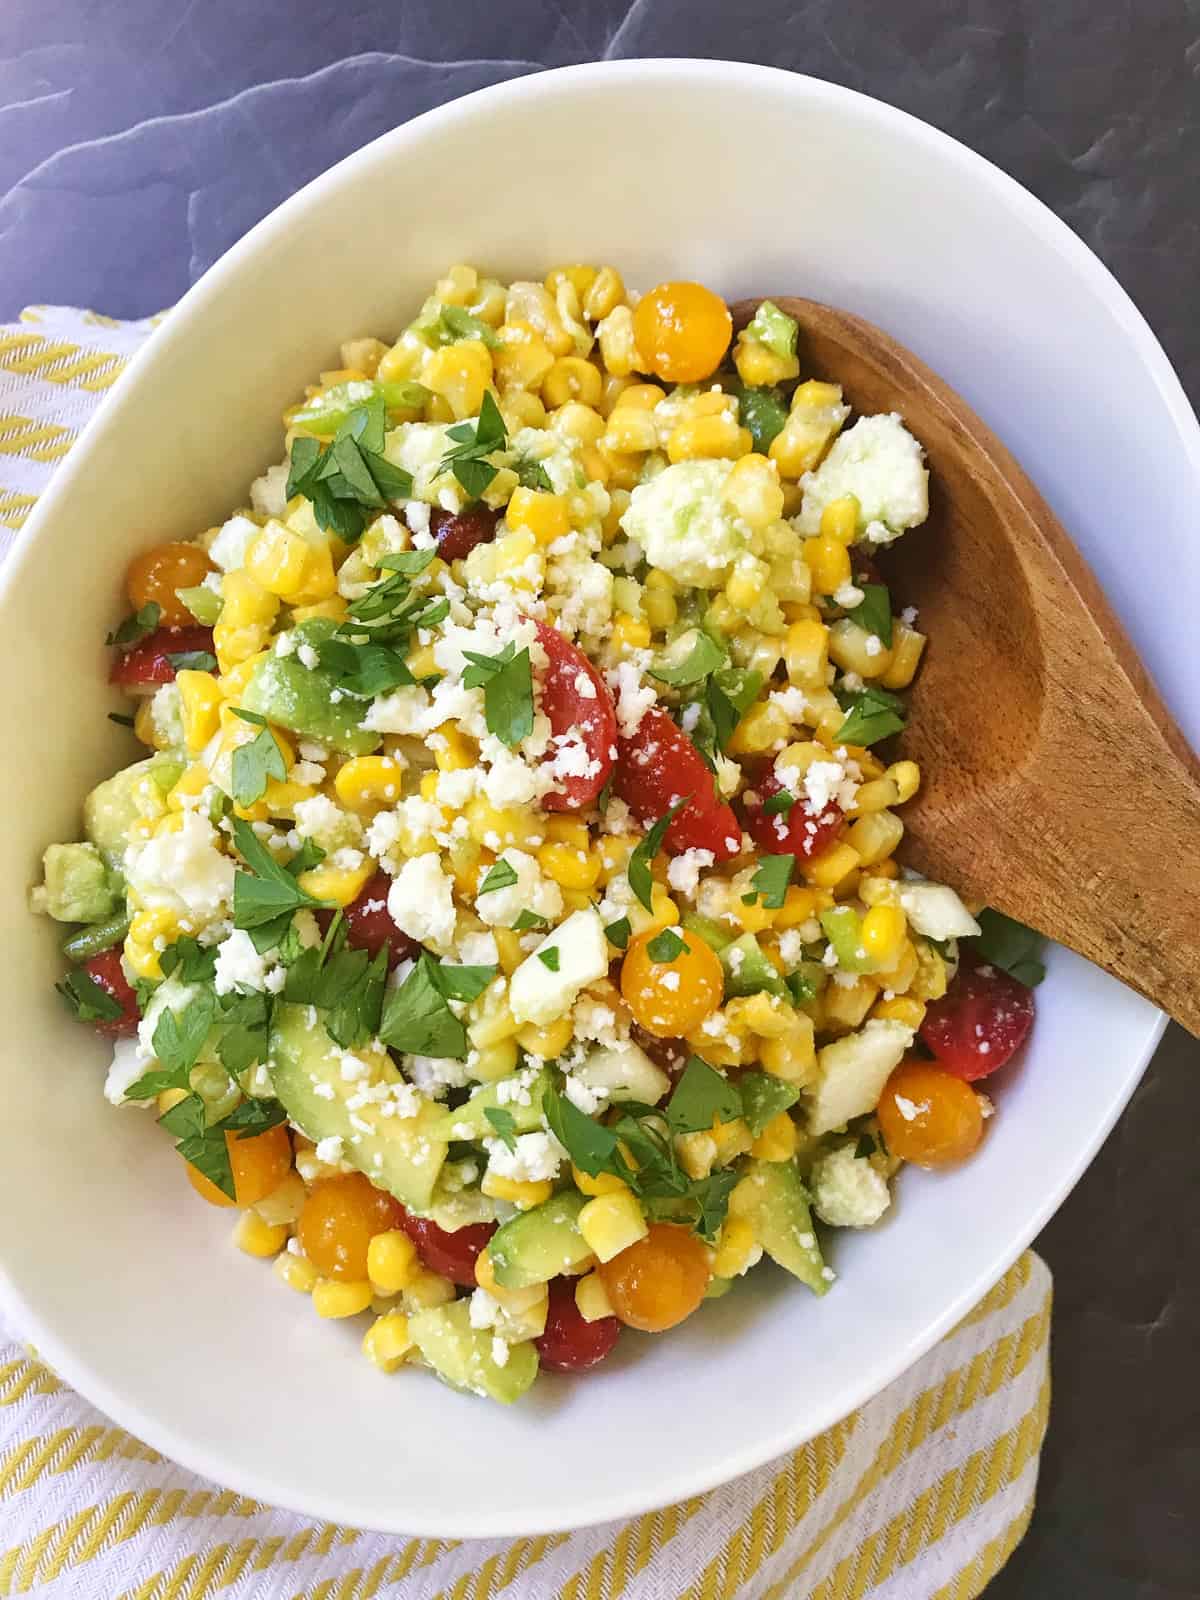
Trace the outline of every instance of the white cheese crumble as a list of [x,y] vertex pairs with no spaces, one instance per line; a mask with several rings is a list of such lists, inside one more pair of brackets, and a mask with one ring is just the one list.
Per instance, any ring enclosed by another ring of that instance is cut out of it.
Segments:
[[512,927],[524,909],[552,924],[560,916],[563,908],[562,891],[554,881],[544,876],[535,856],[508,846],[498,857],[517,873],[517,881],[508,887],[489,890],[476,898],[476,912],[482,921],[492,927]]
[[867,1158],[856,1156],[854,1144],[846,1142],[814,1162],[811,1176],[814,1204],[817,1215],[830,1226],[851,1227],[868,1227],[878,1221],[889,1207],[891,1198],[886,1180],[871,1164]]
[[231,903],[235,868],[233,860],[218,848],[219,835],[207,817],[191,810],[183,812],[180,829],[156,837],[127,851],[125,868],[127,881],[146,907],[168,909],[205,922],[227,911]]
[[230,993],[239,987],[262,991],[266,988],[267,962],[255,947],[248,932],[237,928],[222,942],[217,951],[214,976],[216,994],[221,995]]
[[710,588],[716,585],[748,546],[749,530],[731,513],[721,494],[733,464],[723,460],[691,460],[670,465],[648,482],[635,487],[620,523],[627,534],[638,542],[651,565],[670,574],[681,583]]
[[420,943],[430,945],[441,954],[452,948],[456,928],[457,914],[453,899],[453,879],[443,871],[438,856],[430,851],[406,860],[391,885],[388,896],[388,912],[399,928]]
[[489,1151],[487,1170],[495,1176],[518,1182],[534,1182],[557,1177],[561,1164],[567,1157],[567,1153],[552,1133],[546,1131],[517,1135],[513,1141],[515,1148],[511,1150],[499,1139],[484,1141]]
[[211,560],[225,572],[244,567],[246,554],[249,545],[261,531],[257,523],[240,513],[231,518],[222,525],[209,546],[208,553]]
[[795,525],[805,536],[816,536],[826,504],[846,495],[854,495],[859,502],[858,535],[871,544],[888,544],[925,520],[928,514],[928,475],[921,446],[905,427],[897,412],[863,417],[836,439],[820,466],[800,479],[804,497]]

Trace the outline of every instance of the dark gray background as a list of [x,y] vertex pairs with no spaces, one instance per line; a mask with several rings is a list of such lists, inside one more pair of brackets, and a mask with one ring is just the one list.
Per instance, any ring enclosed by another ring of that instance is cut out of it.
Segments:
[[[1195,187],[1200,168],[1200,4],[1197,0],[682,0],[508,0],[444,0],[438,5],[366,0],[0,0],[0,321],[30,302],[83,304],[121,317],[165,308],[257,219],[304,182],[369,139],[426,108],[480,86],[545,67],[605,56],[700,55],[766,62],[834,80],[890,101],[952,133],[1016,176],[1071,224],[1129,288],[1175,362],[1194,404],[1200,391],[1200,330],[1195,305],[1200,246]],[[1200,1047],[1172,1028],[1130,1108],[1091,1169],[1038,1244],[1055,1273],[1054,1400],[1034,1526],[988,1599],[1146,1600],[1200,1595],[1200,1253],[1197,1249],[1194,1114]],[[496,153],[481,161],[480,182],[506,181]]]

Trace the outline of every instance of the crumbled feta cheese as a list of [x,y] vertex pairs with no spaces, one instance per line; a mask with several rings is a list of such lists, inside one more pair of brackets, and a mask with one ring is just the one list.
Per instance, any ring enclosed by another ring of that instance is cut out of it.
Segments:
[[418,685],[408,685],[379,696],[372,701],[360,726],[368,731],[401,735],[419,733],[424,730],[430,698],[426,690]]
[[672,889],[690,899],[695,895],[702,870],[713,865],[715,857],[712,851],[694,847],[672,858],[668,867],[668,880]]
[[258,515],[265,517],[283,518],[287,509],[286,487],[290,474],[290,462],[286,461],[269,468],[263,475],[252,482],[250,489],[251,506]]
[[263,991],[266,987],[267,962],[255,947],[248,932],[237,928],[222,942],[217,951],[215,966],[215,990],[218,995],[228,994],[239,988]]
[[858,535],[871,544],[887,544],[925,520],[928,514],[928,475],[921,446],[905,427],[898,413],[864,416],[836,439],[820,466],[800,479],[804,495],[796,526],[805,536],[816,536],[825,506],[844,495],[854,495],[859,502]]
[[523,851],[508,846],[498,857],[517,873],[517,882],[505,888],[493,889],[479,895],[476,901],[476,912],[482,921],[492,927],[511,927],[525,909],[548,922],[554,922],[561,914],[563,907],[562,893],[558,885],[543,875],[536,859]]
[[657,694],[653,687],[642,684],[640,672],[633,662],[625,660],[604,675],[613,692],[620,732],[626,738],[631,738],[636,733],[648,711],[657,704]]
[[106,1100],[115,1106],[123,1105],[128,1090],[147,1070],[146,1054],[140,1049],[137,1039],[121,1038],[114,1041],[112,1062],[107,1071],[103,1091]]
[[316,1143],[315,1152],[317,1159],[323,1163],[334,1165],[340,1162],[343,1157],[343,1140],[341,1136],[333,1135],[321,1139]]
[[438,856],[430,851],[407,860],[391,884],[388,897],[388,910],[393,920],[401,930],[422,944],[427,944],[443,954],[451,950],[456,928],[457,914],[453,900],[453,879],[443,871]]
[[868,1227],[878,1221],[889,1207],[891,1198],[887,1182],[866,1157],[856,1156],[854,1143],[846,1143],[818,1158],[813,1167],[811,1177],[814,1206],[818,1216],[830,1226],[851,1227]]
[[244,567],[247,548],[261,531],[257,523],[245,516],[238,514],[226,521],[219,529],[208,549],[209,558],[225,572]]
[[190,810],[182,812],[182,823],[178,830],[154,837],[142,845],[131,846],[126,855],[125,871],[128,883],[147,908],[164,908],[193,917],[199,925],[228,911],[232,898],[235,868],[233,860],[218,848],[220,836],[206,816]]
[[486,1141],[489,1152],[488,1169],[493,1175],[517,1182],[533,1182],[556,1178],[563,1160],[567,1159],[567,1153],[552,1133],[546,1131],[517,1135],[513,1141],[515,1148],[511,1150],[499,1139]]
[[405,1057],[405,1069],[416,1088],[432,1098],[442,1098],[446,1089],[463,1087],[468,1081],[467,1063],[451,1058],[440,1058],[418,1055]]
[[650,564],[685,584],[712,589],[723,579],[738,556],[748,547],[749,531],[731,512],[721,494],[733,464],[727,460],[703,460],[677,462],[633,489],[629,505],[620,521],[625,532],[640,544]]
[[311,839],[329,855],[343,848],[356,848],[362,841],[362,824],[356,816],[340,807],[326,795],[318,795],[297,802],[294,809],[295,829],[301,839]]

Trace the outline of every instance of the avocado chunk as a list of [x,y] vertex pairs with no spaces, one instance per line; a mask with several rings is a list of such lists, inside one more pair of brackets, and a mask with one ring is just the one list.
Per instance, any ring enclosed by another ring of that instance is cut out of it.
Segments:
[[[270,1068],[275,1091],[292,1121],[313,1141],[335,1136],[341,1137],[343,1158],[410,1209],[421,1213],[429,1207],[435,1184],[447,1154],[447,1143],[430,1131],[443,1115],[441,1108],[410,1090],[393,1064],[373,1057],[370,1076],[348,1080],[343,1074],[343,1058],[348,1054],[333,1043],[315,1009],[290,1003],[276,1006],[270,1041]],[[399,1099],[367,1098],[384,1086],[400,1090]],[[414,1098],[419,1104],[415,1115],[402,1115]],[[398,1108],[390,1115],[383,1114],[390,1103]]]
[[43,856],[44,883],[34,893],[34,908],[59,921],[75,923],[95,923],[110,917],[117,908],[119,897],[110,878],[107,866],[95,843],[50,844]]
[[549,1083],[549,1075],[543,1070],[534,1075],[525,1074],[529,1082],[517,1082],[518,1074],[477,1089],[466,1102],[455,1109],[446,1111],[437,1122],[430,1125],[430,1132],[441,1140],[475,1140],[497,1136],[497,1130],[487,1118],[487,1110],[502,1110],[511,1115],[514,1133],[521,1134],[542,1130],[542,1096]]
[[[307,668],[296,655],[280,656],[272,652],[258,660],[242,697],[243,708],[264,716],[281,727],[322,742],[348,754],[357,755],[373,752],[381,743],[381,734],[359,727],[369,705],[365,700],[342,695],[335,678],[321,667]],[[327,620],[315,619],[298,626],[293,632],[298,648],[313,648],[330,635],[334,625]]]
[[762,991],[784,998],[789,998],[788,991],[783,979],[767,957],[753,934],[746,933],[724,946],[718,953],[725,974],[724,993],[726,998],[745,996]]
[[733,941],[733,935],[715,919],[697,912],[689,912],[683,916],[682,925],[686,931],[694,932],[718,954]]
[[770,1162],[751,1160],[738,1187],[739,1213],[747,1216],[764,1251],[779,1265],[806,1284],[818,1295],[826,1294],[830,1282],[823,1277],[824,1263],[812,1223],[806,1191],[794,1162]]
[[129,842],[130,829],[140,820],[160,818],[166,810],[165,797],[181,776],[186,764],[182,757],[160,752],[118,772],[91,791],[84,801],[84,824],[87,837],[109,861],[121,861]]
[[519,1289],[543,1283],[581,1264],[592,1252],[579,1231],[578,1217],[586,1202],[585,1197],[573,1190],[567,1190],[553,1196],[541,1205],[515,1216],[497,1230],[487,1247],[497,1283],[506,1288]]
[[451,1387],[510,1405],[530,1388],[539,1370],[536,1349],[530,1341],[507,1346],[507,1361],[498,1365],[493,1354],[494,1335],[491,1329],[475,1329],[470,1326],[470,1300],[465,1298],[421,1312],[409,1318],[408,1329],[420,1352],[441,1379]]

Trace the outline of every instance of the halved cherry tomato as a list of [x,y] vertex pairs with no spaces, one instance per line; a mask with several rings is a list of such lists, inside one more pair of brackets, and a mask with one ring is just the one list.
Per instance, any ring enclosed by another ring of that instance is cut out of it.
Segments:
[[617,756],[617,720],[611,694],[599,671],[575,645],[546,623],[537,620],[538,640],[549,658],[541,683],[541,707],[550,721],[555,740],[545,760],[553,762],[567,736],[576,729],[587,759],[587,771],[560,779],[560,787],[544,796],[541,803],[545,811],[579,810],[593,802],[607,782]]
[[287,1125],[280,1123],[263,1133],[243,1138],[233,1130],[227,1130],[224,1135],[234,1184],[235,1198],[231,1198],[192,1164],[185,1162],[185,1173],[195,1191],[209,1203],[221,1207],[239,1206],[245,1208],[255,1205],[274,1191],[288,1174],[292,1167],[293,1151]]
[[746,828],[761,849],[772,854],[793,854],[799,859],[808,859],[824,852],[845,826],[845,815],[836,803],[831,802],[819,813],[813,816],[802,797],[785,813],[769,813],[764,808],[766,801],[785,788],[776,775],[772,765],[766,764],[751,777],[751,787],[743,797],[742,804]]
[[685,796],[688,802],[667,827],[665,849],[674,856],[693,848],[711,851],[716,862],[732,859],[741,849],[741,829],[732,808],[717,796],[713,777],[692,741],[663,710],[653,708],[646,712],[635,734],[618,740],[619,753],[614,780],[615,791],[641,821],[653,823]]
[[110,1021],[93,1021],[92,1025],[97,1032],[109,1037],[126,1037],[136,1033],[140,1015],[136,994],[126,978],[122,964],[120,948],[114,947],[93,956],[84,963],[84,969],[96,984],[123,1008],[121,1017]]
[[436,538],[438,557],[448,562],[466,557],[478,545],[494,541],[500,512],[481,505],[474,505],[458,513],[435,509],[431,513],[430,530]]
[[496,1224],[488,1222],[468,1225],[452,1232],[443,1229],[430,1219],[418,1217],[405,1211],[398,1224],[416,1246],[422,1261],[426,1267],[456,1284],[472,1288],[476,1286],[475,1266],[477,1259],[496,1230]]
[[398,1201],[375,1186],[361,1173],[356,1172],[320,1180],[309,1192],[299,1217],[297,1232],[305,1255],[322,1276],[351,1281],[366,1279],[368,1246],[372,1237],[403,1225],[404,1210]]
[[1001,969],[989,964],[977,965],[966,955],[944,998],[929,1003],[919,1034],[945,1070],[966,1081],[980,1080],[1007,1063],[1024,1042],[1033,1024],[1035,1009],[1032,990]]
[[133,689],[144,686],[155,687],[173,681],[178,669],[169,658],[173,655],[200,651],[213,653],[213,631],[209,628],[196,625],[177,628],[159,628],[131,648],[117,655],[110,670],[109,679],[110,683]]
[[[402,960],[417,955],[420,945],[399,928],[390,915],[387,903],[391,880],[385,872],[379,870],[367,883],[353,902],[344,909],[347,944],[354,948],[367,950],[373,958],[386,945],[390,946],[389,967],[394,969]],[[320,912],[317,917],[324,930],[332,916],[331,912]]]
[[559,1277],[549,1283],[549,1303],[545,1331],[535,1341],[541,1368],[548,1371],[575,1372],[595,1366],[610,1354],[618,1339],[621,1325],[616,1317],[603,1317],[589,1323],[582,1317],[575,1300],[575,1279]]

